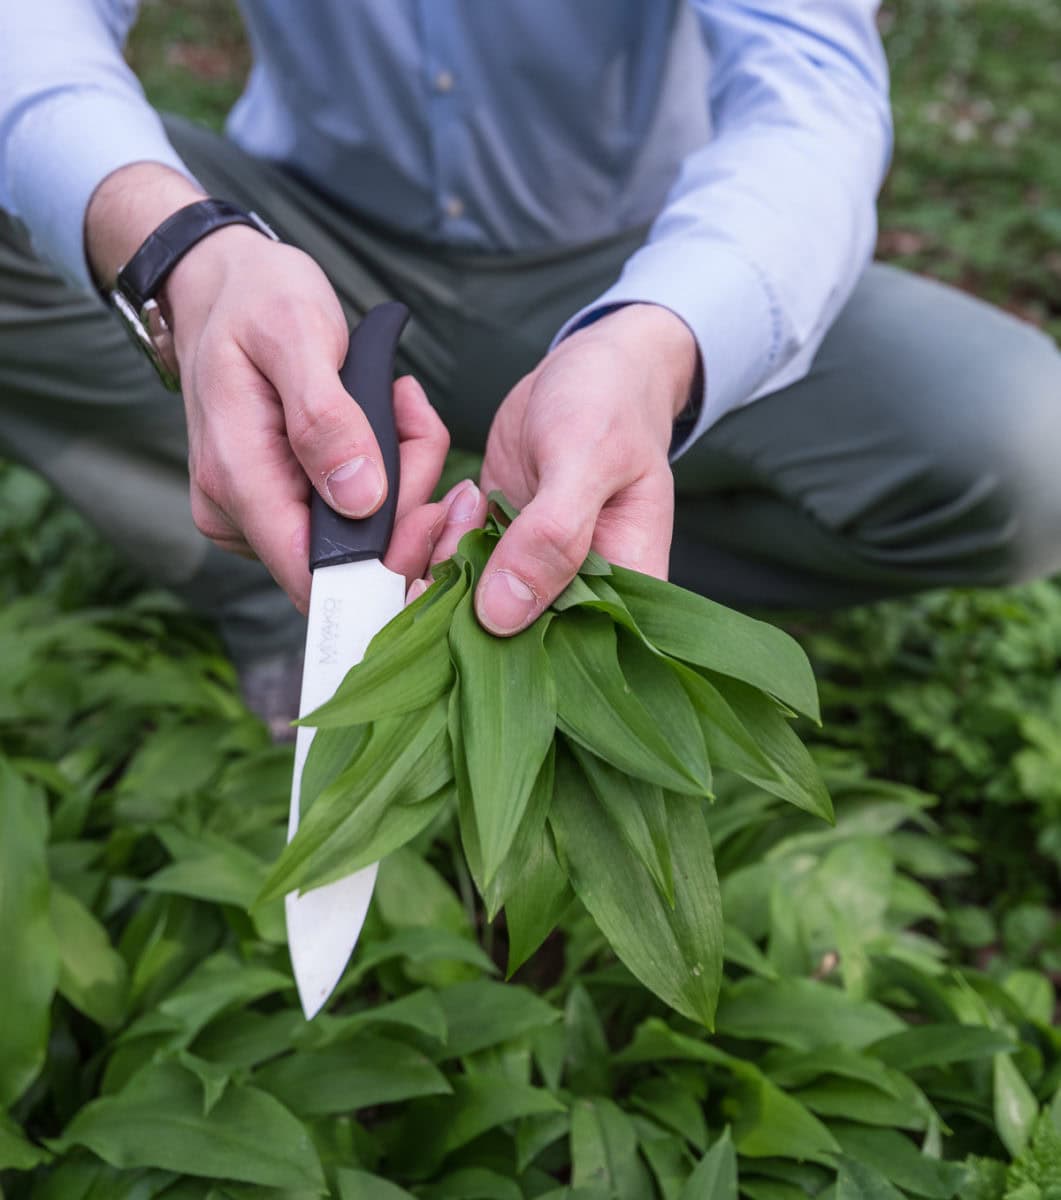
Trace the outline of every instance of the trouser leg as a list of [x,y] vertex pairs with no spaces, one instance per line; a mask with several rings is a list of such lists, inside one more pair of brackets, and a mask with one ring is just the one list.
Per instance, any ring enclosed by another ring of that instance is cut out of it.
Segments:
[[735,605],[806,607],[850,604],[937,586],[1006,584],[1061,570],[1061,357],[1052,341],[1031,327],[965,294],[889,267],[872,266],[829,333],[806,379],[724,417],[676,466],[678,502],[671,572],[676,581]]

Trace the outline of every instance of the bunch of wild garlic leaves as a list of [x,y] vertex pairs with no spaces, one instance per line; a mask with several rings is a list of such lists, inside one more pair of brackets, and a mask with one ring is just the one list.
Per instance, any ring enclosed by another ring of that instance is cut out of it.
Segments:
[[480,629],[473,611],[474,586],[514,510],[497,496],[500,515],[464,537],[456,554],[436,570],[434,586],[380,631],[332,699],[305,720],[318,729],[303,773],[301,827],[268,876],[261,901],[332,881],[398,850],[454,805],[468,866],[491,920],[505,908],[511,974],[536,951],[576,894],[621,961],[642,983],[678,1012],[711,1027],[722,974],[722,920],[714,857],[703,805],[712,798],[712,768],[725,768],[806,811],[831,820],[831,801],[809,755],[788,724],[795,712],[818,719],[817,693],[809,664],[800,647],[783,632],[668,583],[608,563],[591,552],[575,580],[534,625],[514,638],[496,639]]

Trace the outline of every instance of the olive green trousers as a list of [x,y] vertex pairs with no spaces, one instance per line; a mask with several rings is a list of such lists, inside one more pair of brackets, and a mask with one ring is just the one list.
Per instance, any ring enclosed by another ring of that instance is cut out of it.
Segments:
[[[886,267],[872,266],[834,325],[805,380],[725,416],[674,465],[677,505],[671,578],[731,605],[792,608],[849,604],[940,585],[998,585],[1061,569],[1061,358],[1051,339],[963,293]],[[302,622],[261,566],[227,555],[207,542],[192,525],[187,495],[186,441],[180,399],[164,391],[100,301],[71,289],[34,257],[20,227],[0,213],[0,452],[36,468],[148,574],[218,621],[237,661],[273,655],[300,641]],[[352,319],[383,299],[401,298],[414,314],[400,346],[400,368],[419,377],[459,447],[481,448],[496,407],[512,385],[535,365],[565,318],[606,288],[645,233],[529,256],[482,256],[429,247],[377,227],[273,164],[249,157],[217,135],[174,119],[168,127],[176,147],[208,191],[254,208],[322,265]]]

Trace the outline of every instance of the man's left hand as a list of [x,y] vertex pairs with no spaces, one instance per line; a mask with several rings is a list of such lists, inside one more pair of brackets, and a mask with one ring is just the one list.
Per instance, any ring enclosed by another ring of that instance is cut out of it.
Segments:
[[689,327],[669,310],[649,303],[620,307],[565,339],[510,392],[496,414],[488,439],[482,477],[483,492],[499,489],[522,510],[497,545],[478,587],[475,606],[481,624],[496,635],[513,635],[527,626],[569,585],[591,547],[611,561],[665,579],[673,525],[673,484],[668,459],[673,421],[687,403],[697,373],[698,351]]

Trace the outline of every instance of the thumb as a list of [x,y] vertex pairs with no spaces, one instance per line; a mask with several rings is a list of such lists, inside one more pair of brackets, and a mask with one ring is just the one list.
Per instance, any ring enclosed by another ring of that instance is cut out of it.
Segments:
[[509,526],[492,554],[476,591],[476,613],[481,624],[491,633],[509,637],[527,627],[558,596],[576,574],[590,548],[603,497],[585,483],[558,479],[544,481],[536,495]]
[[257,364],[275,388],[283,405],[288,442],[312,484],[330,506],[347,516],[361,519],[377,511],[387,493],[387,481],[379,447],[367,417],[343,386],[337,370],[346,350],[345,340],[338,342],[331,329],[316,327],[317,337],[293,337],[283,341],[271,340],[267,353],[259,355]]

